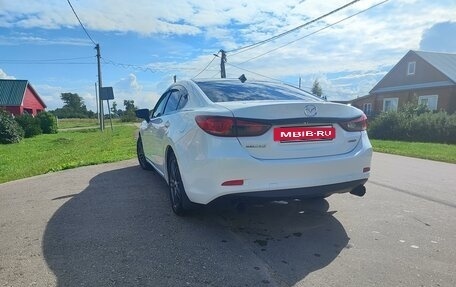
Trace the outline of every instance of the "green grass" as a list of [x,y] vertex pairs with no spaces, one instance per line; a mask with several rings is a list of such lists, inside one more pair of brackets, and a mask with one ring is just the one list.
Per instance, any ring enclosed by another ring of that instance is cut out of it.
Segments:
[[[61,170],[84,166],[117,161],[133,158],[136,154],[135,136],[137,128],[129,125],[115,127],[113,133],[108,127],[103,133],[96,129],[89,129],[59,132],[58,134],[42,135],[32,138],[25,139],[18,144],[0,145],[0,183]],[[433,160],[452,163],[456,163],[456,145],[451,145],[428,143],[418,143],[391,141],[371,140],[374,151]]]
[[61,129],[73,128],[82,127],[94,127],[98,125],[98,123],[97,119],[93,119],[83,118],[80,119],[76,118],[72,118],[70,119],[59,119],[58,122],[58,128]]
[[452,163],[456,163],[456,145],[452,145],[432,143],[403,142],[398,141],[372,140],[371,141],[374,151],[378,152],[387,153],[412,157],[432,160],[445,162]]
[[117,161],[128,159],[135,157],[136,153],[135,135],[137,128],[133,126],[117,126],[112,133],[110,129],[106,129],[103,133],[96,129],[90,129],[78,131],[73,131],[59,132],[58,134],[42,135],[32,138],[28,138],[17,144],[0,145],[0,183],[55,171],[63,170],[77,167]]
[[[71,118],[69,119],[59,119],[58,122],[58,128],[61,129],[77,128],[84,127],[95,127],[99,126],[98,119],[78,118]],[[116,118],[117,119],[112,119],[113,124],[117,125],[121,123],[120,119]],[[110,128],[110,121],[109,119],[105,119],[105,126],[106,128]]]

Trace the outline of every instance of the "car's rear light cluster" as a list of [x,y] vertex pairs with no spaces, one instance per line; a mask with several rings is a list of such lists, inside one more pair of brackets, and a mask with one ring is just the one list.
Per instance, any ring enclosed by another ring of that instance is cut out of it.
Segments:
[[216,136],[229,137],[239,137],[258,136],[263,134],[272,127],[271,125],[250,121],[237,119],[233,117],[217,116],[196,116],[195,120],[199,127],[209,134]]
[[367,129],[367,118],[365,114],[364,114],[358,118],[351,121],[345,122],[341,122],[339,123],[340,125],[344,130],[352,132],[357,131],[363,131]]

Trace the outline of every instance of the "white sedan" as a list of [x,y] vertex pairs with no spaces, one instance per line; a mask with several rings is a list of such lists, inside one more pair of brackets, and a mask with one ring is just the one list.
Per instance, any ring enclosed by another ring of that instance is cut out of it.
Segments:
[[171,85],[161,97],[152,111],[141,109],[136,111],[136,115],[144,120],[141,125],[137,145],[138,160],[142,168],[154,170],[168,182],[172,209],[178,215],[185,215],[195,204],[207,204],[220,197],[233,196],[266,197],[272,199],[323,197],[336,193],[348,192],[361,196],[365,193],[364,185],[370,174],[372,148],[366,132],[367,120],[363,112],[351,106],[327,102],[300,89],[285,84],[259,81],[248,81],[243,83],[238,80],[217,79],[213,80],[193,80],[181,81]]

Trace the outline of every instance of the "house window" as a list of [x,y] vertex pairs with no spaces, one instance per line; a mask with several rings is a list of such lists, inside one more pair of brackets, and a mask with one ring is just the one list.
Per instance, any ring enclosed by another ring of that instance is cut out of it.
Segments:
[[438,95],[427,95],[423,96],[419,96],[418,99],[418,104],[423,105],[425,105],[429,110],[433,111],[437,110]]
[[407,71],[407,75],[413,75],[415,74],[416,62],[409,62],[408,65]]
[[363,112],[367,115],[371,115],[372,111],[372,104],[370,103],[364,103],[363,106]]
[[387,98],[383,99],[383,111],[386,112],[393,111],[397,111],[398,105],[398,98]]

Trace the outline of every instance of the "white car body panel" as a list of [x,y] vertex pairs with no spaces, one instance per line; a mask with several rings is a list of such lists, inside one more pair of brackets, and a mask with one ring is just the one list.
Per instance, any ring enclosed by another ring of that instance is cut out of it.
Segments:
[[[326,102],[318,99],[307,102],[269,101],[211,102],[194,82],[190,81],[178,82],[189,92],[188,103],[182,110],[141,123],[140,134],[148,162],[167,180],[167,152],[171,149],[175,154],[188,198],[195,203],[206,204],[222,196],[233,194],[245,194],[257,192],[277,191],[315,187],[366,180],[371,173],[364,168],[371,168],[372,147],[365,131],[349,132],[345,130],[335,122],[328,123],[336,129],[336,139],[328,141],[300,142],[283,143],[273,141],[272,130],[276,127],[303,125],[312,125],[311,120],[296,121],[291,124],[273,125],[264,135],[249,137],[223,137],[210,135],[201,129],[194,119],[199,115],[211,115],[264,120],[297,119],[304,118],[303,109],[306,104],[316,105],[319,118],[334,118],[334,116],[351,119],[361,116],[362,112],[354,107]],[[231,186],[221,186],[225,181],[244,180],[243,185]],[[339,190],[345,192],[350,190]]]

